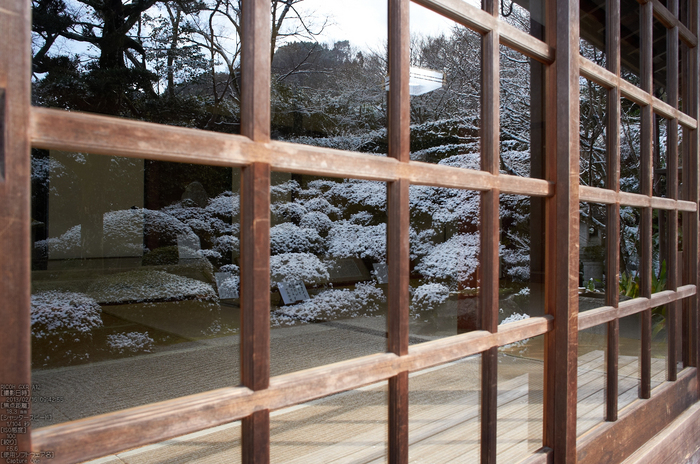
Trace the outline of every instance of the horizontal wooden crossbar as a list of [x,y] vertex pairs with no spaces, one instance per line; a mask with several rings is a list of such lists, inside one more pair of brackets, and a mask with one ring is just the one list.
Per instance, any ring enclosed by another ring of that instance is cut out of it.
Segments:
[[411,346],[407,356],[398,356],[392,353],[381,353],[271,378],[269,388],[257,391],[241,386],[220,389],[38,429],[31,434],[33,451],[52,451],[55,456],[51,464],[75,462],[119,452],[127,449],[161,441],[241,419],[257,411],[281,409],[336,393],[353,389],[388,379],[406,371],[417,371],[480,353],[489,349],[544,334],[553,329],[553,317],[547,316],[527,319],[500,326],[498,332],[476,331]]
[[587,186],[580,186],[580,201],[608,204],[619,204],[622,206],[641,207],[639,208],[650,207],[656,209],[692,212],[697,211],[697,204],[693,202],[657,197],[650,197],[645,195],[623,192],[619,192],[611,190]]
[[255,143],[246,137],[90,114],[33,107],[31,121],[31,138],[33,147],[68,151],[79,151],[97,154],[140,158],[174,162],[240,167],[256,162],[269,163],[272,170],[314,175],[355,178],[390,182],[405,178],[414,184],[483,191],[497,189],[502,193],[544,197],[554,195],[553,183],[544,180],[465,169],[414,161],[403,163],[388,157],[282,142]]
[[686,285],[681,287],[676,291],[667,290],[652,294],[650,298],[637,298],[621,302],[617,308],[609,306],[602,307],[579,313],[578,324],[579,330],[584,330],[617,319],[636,314],[649,309],[665,305],[675,301],[690,297],[696,294],[696,289],[695,285]]
[[444,16],[464,26],[482,34],[497,31],[501,43],[529,57],[546,64],[551,64],[554,60],[554,50],[545,43],[523,31],[501,21],[496,17],[462,0],[414,0],[412,1]]
[[656,113],[668,119],[677,119],[681,126],[691,129],[697,129],[697,121],[692,117],[673,107],[667,103],[643,91],[643,90],[583,57],[579,57],[580,72],[582,76],[608,89],[615,88],[619,88],[622,96],[642,106],[651,106]]

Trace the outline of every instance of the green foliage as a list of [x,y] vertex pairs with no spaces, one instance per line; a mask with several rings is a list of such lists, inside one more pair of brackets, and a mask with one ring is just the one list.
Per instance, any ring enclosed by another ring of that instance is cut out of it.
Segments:
[[[633,275],[623,272],[620,276],[619,286],[621,294],[630,298],[636,298],[640,296],[639,275]],[[652,330],[652,336],[656,336],[660,331],[664,329],[666,321],[666,306],[660,306],[652,309],[652,319],[653,323]],[[658,275],[652,274],[652,294],[665,290],[667,281],[667,268],[665,259],[661,264]]]

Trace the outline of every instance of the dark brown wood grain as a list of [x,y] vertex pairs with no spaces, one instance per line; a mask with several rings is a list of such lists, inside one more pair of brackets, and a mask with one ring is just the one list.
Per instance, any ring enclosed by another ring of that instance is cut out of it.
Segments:
[[[270,241],[270,165],[259,163],[254,163],[242,169],[241,200],[241,341],[241,384],[254,391],[263,390],[269,386],[270,366],[270,303],[269,299],[270,275],[269,265]],[[261,410],[244,419],[242,426],[243,463],[269,463],[269,410]]]
[[[640,163],[640,194],[652,197],[653,155],[653,126],[654,114],[652,105],[645,105],[642,109],[640,145],[641,158]],[[641,6],[641,31],[640,38],[641,72],[640,81],[642,89],[650,95],[653,90],[653,67],[652,63],[653,53],[653,6],[650,2]],[[640,267],[640,296],[650,299],[652,288],[652,207],[643,207],[641,213],[640,236],[641,240]],[[641,325],[640,382],[639,398],[650,398],[651,392],[651,308],[642,312]]]
[[[410,216],[409,201],[409,182],[403,178],[388,184],[387,262],[389,275],[387,329],[387,350],[399,356],[408,355],[409,331],[409,220]],[[409,87],[410,43],[409,0],[388,0],[388,32],[389,54],[388,65],[390,84],[388,95],[388,155],[404,165],[410,160],[410,100]],[[388,461],[393,464],[408,464],[408,410],[409,404],[408,381],[408,371],[404,371],[389,379],[388,432]]]
[[255,162],[268,163],[274,171],[385,181],[393,181],[403,178],[417,184],[478,190],[497,188],[503,193],[548,197],[554,194],[554,185],[548,181],[509,175],[494,175],[486,172],[413,161],[404,164],[390,157],[381,157],[353,152],[281,142],[255,143],[246,137],[156,124],[98,115],[42,108],[32,108],[30,129],[33,146],[46,149],[83,151],[89,153],[177,162],[184,162],[222,166],[244,166]]
[[271,46],[270,2],[266,0],[249,0],[242,2],[241,15],[242,38],[241,45],[241,134],[257,142],[265,142],[269,140],[270,136]]
[[[17,387],[30,385],[30,213],[30,144],[28,130],[30,111],[30,87],[31,67],[29,50],[31,42],[30,2],[15,2],[2,0],[0,4],[0,29],[4,38],[0,41],[0,87],[3,91],[0,121],[0,145],[0,261],[0,384]],[[25,432],[16,434],[16,442],[6,446],[0,446],[1,452],[12,451],[11,446],[16,446],[17,452],[28,452],[31,448],[31,426]],[[15,394],[5,395],[7,388],[3,387],[0,398],[0,425],[4,428],[9,427],[7,415],[17,415],[1,405],[6,402],[15,402]],[[0,430],[0,439],[5,440],[9,436],[4,430]],[[30,404],[27,411],[19,414],[28,419],[31,409]]]
[[619,463],[659,432],[686,409],[698,400],[696,372],[694,368],[683,371],[680,375],[677,382],[665,384],[654,390],[654,396],[648,400],[639,400],[621,412],[619,419],[615,422],[608,422],[601,425],[580,439],[578,445],[578,464],[608,464]]
[[[616,192],[620,191],[620,131],[621,113],[620,102],[621,96],[618,86],[608,90],[607,99],[606,143],[607,152],[606,167],[606,189]],[[606,304],[614,308],[619,306],[620,242],[620,203],[606,205]],[[618,369],[619,347],[619,318],[607,323],[606,375],[605,406],[605,419],[610,422],[618,419]],[[609,71],[619,77],[621,72],[620,61],[620,0],[606,0],[606,63]]]

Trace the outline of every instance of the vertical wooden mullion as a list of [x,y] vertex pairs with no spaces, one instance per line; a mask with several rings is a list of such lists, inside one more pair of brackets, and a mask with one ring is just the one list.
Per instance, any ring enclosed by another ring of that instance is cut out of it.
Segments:
[[[652,105],[648,104],[642,107],[640,145],[641,156],[640,167],[640,193],[652,197],[652,178],[653,172],[652,159],[654,115]],[[640,44],[641,66],[641,88],[650,95],[653,95],[653,69],[652,65],[653,49],[653,3],[649,2],[640,6],[642,17]],[[652,248],[652,207],[643,207],[642,212],[641,229],[640,234],[641,242],[640,297],[651,298],[651,276],[652,268],[651,264]],[[647,399],[651,396],[651,309],[642,312],[641,317],[640,389],[639,394],[640,398]]]
[[[616,86],[608,90],[607,113],[607,172],[606,187],[611,190],[620,191],[620,123],[621,119],[620,92]],[[606,293],[607,305],[617,308],[619,304],[620,221],[620,204],[607,205]],[[619,345],[619,318],[607,323],[606,378],[606,411],[605,416],[607,421],[617,421],[618,399],[618,367]],[[619,77],[620,73],[620,0],[608,0],[606,4],[606,54],[608,69]]]
[[[675,301],[669,304],[667,312],[667,342],[668,346],[667,367],[667,379],[674,382],[677,378],[677,365],[679,358],[678,354],[680,346],[679,339],[681,333],[679,307],[679,302]],[[678,108],[678,98],[679,94],[678,83],[678,70],[679,48],[678,26],[667,30],[667,87],[668,103],[675,108]],[[666,178],[667,196],[672,199],[678,199],[678,119],[672,119],[668,121],[667,136],[667,173]],[[674,209],[667,212],[667,242],[668,246],[667,257],[667,290],[676,291],[678,286],[677,269],[678,210]],[[668,0],[668,8],[676,17],[678,14],[678,0]]]
[[[0,0],[0,29],[3,33],[3,39],[0,43],[0,225],[2,230],[0,244],[0,349],[2,359],[0,366],[0,383],[17,387],[31,384],[30,355],[30,160],[30,146],[29,129],[31,67],[30,58],[31,28],[30,1]],[[31,452],[31,429],[27,427],[26,433],[16,433],[17,452]],[[0,405],[10,400],[0,390]],[[18,415],[0,407],[0,415]],[[8,426],[8,417],[3,417],[0,421],[3,428]],[[0,438],[6,439],[8,435],[0,430]],[[9,452],[9,447],[2,446],[0,450]],[[29,418],[29,408],[22,415]]]
[[[253,390],[263,390],[269,387],[270,367],[269,277],[270,197],[270,165],[262,163],[254,163],[242,169],[241,208],[241,384]],[[242,42],[241,83],[242,87],[241,104],[241,133],[254,141],[263,143],[270,140],[270,93],[271,71],[270,41],[271,25],[269,0],[244,0],[242,6]],[[270,459],[270,428],[269,409],[255,412],[242,420],[242,463],[268,463]]]
[[549,130],[554,129],[552,146],[548,149],[547,178],[556,184],[554,196],[547,200],[547,246],[550,255],[547,260],[546,312],[554,317],[554,329],[545,336],[545,446],[552,448],[553,463],[576,463],[576,448],[578,309],[579,209],[579,34],[579,4],[576,0],[549,2],[548,11],[556,14],[546,31],[548,41],[556,50],[555,61],[548,74],[554,78],[548,87]]
[[[389,285],[388,296],[388,351],[401,356],[408,354],[408,345],[409,333],[408,327],[409,247],[409,182],[404,178],[388,184],[388,212],[387,245]],[[409,0],[388,0],[389,54],[388,58],[390,82],[388,100],[388,155],[402,162],[408,162],[410,158],[410,134],[409,47],[410,43]],[[408,372],[404,371],[389,379],[389,404],[388,413],[389,429],[388,459],[391,464],[408,463],[408,429],[409,387]]]
[[[692,213],[685,213],[684,224],[688,223],[688,233],[684,237],[684,255],[687,255],[687,261],[689,280],[686,282],[698,286],[698,265],[700,249],[699,245],[699,225],[700,215],[698,211]],[[689,135],[686,140],[689,146],[688,159],[682,168],[688,172],[687,179],[687,199],[698,204],[700,200],[700,183],[698,177],[700,176],[699,129],[688,131]],[[697,120],[700,116],[700,46],[695,46],[689,53],[688,67],[690,71],[688,81],[688,102],[683,104],[688,114]],[[700,344],[698,340],[699,323],[698,312],[698,300],[700,296],[697,292],[694,296],[689,299],[689,325],[688,329],[689,359],[689,366],[698,367]],[[689,1],[688,10],[688,26],[696,37],[700,37],[700,10],[697,0]],[[698,387],[700,391],[700,369],[697,369]]]
[[[480,307],[481,329],[495,333],[498,329],[498,286],[499,264],[499,190],[493,189],[481,193],[480,217],[481,225],[480,236],[481,246],[480,251],[481,275],[479,303]],[[499,32],[497,28],[482,36],[482,90],[481,109],[482,115],[481,126],[481,169],[495,175],[499,174],[500,152],[500,118],[499,114],[500,68]],[[497,415],[498,347],[493,347],[482,353],[481,414],[481,464],[495,464],[497,459]],[[483,0],[483,9],[495,17],[499,15],[498,8],[499,2],[492,0]]]

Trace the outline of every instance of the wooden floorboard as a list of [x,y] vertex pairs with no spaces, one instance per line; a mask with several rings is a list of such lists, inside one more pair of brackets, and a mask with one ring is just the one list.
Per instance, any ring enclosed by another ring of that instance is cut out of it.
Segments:
[[[274,462],[297,463],[332,463],[337,464],[385,462],[387,457],[387,382],[382,383],[343,393],[272,413],[271,422],[271,456]],[[478,462],[480,453],[480,431],[478,358],[472,358],[441,367],[413,374],[409,380],[411,399],[409,422],[409,462],[442,463]],[[516,372],[521,367],[499,364],[499,375],[504,374],[498,385],[498,462],[520,462],[542,445],[542,407],[541,386],[531,374]],[[204,432],[100,460],[102,464],[145,464],[151,462],[240,462],[240,426],[232,425],[208,434]],[[603,351],[595,351],[579,356],[578,420],[577,427],[580,434],[603,422],[605,404]],[[619,356],[620,404],[629,403],[638,397],[638,357]],[[664,359],[653,359],[652,364],[653,382],[663,382],[665,376]],[[508,369],[515,375],[508,378]]]

